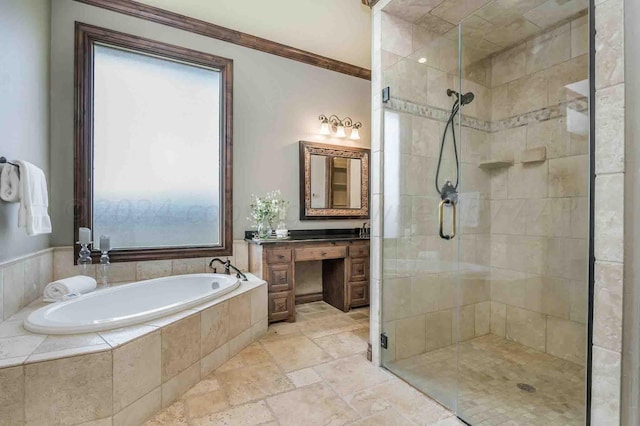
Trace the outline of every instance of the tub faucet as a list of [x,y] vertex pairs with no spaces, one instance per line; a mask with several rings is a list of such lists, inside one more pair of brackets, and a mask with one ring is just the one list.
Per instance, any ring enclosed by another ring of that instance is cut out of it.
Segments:
[[248,280],[245,274],[242,273],[238,268],[231,264],[230,260],[228,258],[225,262],[219,258],[214,258],[209,262],[209,267],[216,272],[216,268],[212,265],[217,262],[224,266],[224,273],[227,275],[231,275],[231,268],[236,272],[236,276],[239,280],[241,277],[244,282]]

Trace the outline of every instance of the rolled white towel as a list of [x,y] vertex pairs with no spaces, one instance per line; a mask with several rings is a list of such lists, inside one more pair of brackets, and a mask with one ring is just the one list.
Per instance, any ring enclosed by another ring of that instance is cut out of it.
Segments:
[[97,286],[97,282],[94,278],[86,276],[74,276],[69,278],[58,280],[50,283],[45,287],[43,301],[48,302],[53,302],[65,300],[65,296],[66,296],[72,293],[78,293],[82,294],[91,292],[95,290]]
[[0,199],[1,199],[7,202],[20,202],[20,180],[17,167],[10,164],[4,164],[0,173]]

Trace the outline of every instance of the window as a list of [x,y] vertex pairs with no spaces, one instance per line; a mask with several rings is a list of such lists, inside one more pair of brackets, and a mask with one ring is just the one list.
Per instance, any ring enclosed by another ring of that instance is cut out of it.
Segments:
[[232,61],[207,54],[78,23],[76,33],[76,104],[77,110],[76,131],[76,230],[82,226],[93,228],[95,241],[102,235],[110,235],[112,248],[111,259],[117,261],[224,255],[231,254],[231,119]]

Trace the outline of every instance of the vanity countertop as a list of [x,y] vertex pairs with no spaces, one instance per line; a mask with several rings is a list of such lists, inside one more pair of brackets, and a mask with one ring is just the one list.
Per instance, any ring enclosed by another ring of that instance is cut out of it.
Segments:
[[361,237],[359,228],[352,228],[348,229],[329,229],[307,230],[289,230],[290,237],[283,239],[279,239],[275,238],[258,240],[253,238],[254,231],[245,231],[245,241],[250,243],[259,245],[279,243],[293,243],[316,242],[352,241],[355,240],[369,240],[369,236]]

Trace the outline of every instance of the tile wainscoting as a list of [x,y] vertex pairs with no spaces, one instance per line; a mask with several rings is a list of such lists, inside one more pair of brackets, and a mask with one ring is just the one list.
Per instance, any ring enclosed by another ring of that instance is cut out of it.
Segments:
[[[162,408],[170,405],[190,388],[244,348],[261,337],[267,331],[267,288],[265,282],[250,275],[250,281],[242,284],[240,288],[219,299],[180,313],[138,325],[102,332],[78,335],[48,336],[29,333],[20,326],[21,319],[32,310],[27,308],[0,326],[0,332],[13,332],[21,335],[0,339],[0,354],[18,346],[19,341],[39,339],[31,355],[24,357],[24,364],[0,369],[0,424],[77,424],[98,421],[116,425],[140,424]],[[8,327],[14,319],[20,323],[13,327]]]

